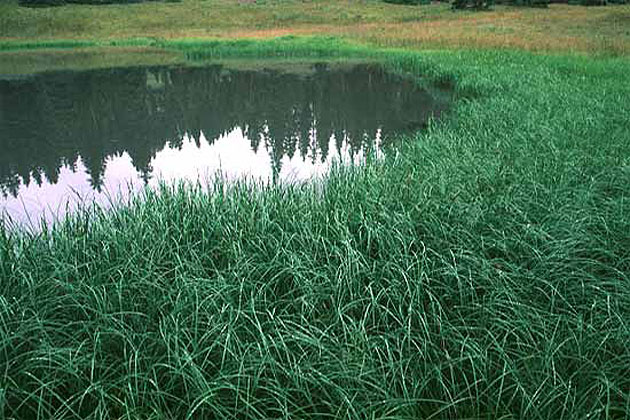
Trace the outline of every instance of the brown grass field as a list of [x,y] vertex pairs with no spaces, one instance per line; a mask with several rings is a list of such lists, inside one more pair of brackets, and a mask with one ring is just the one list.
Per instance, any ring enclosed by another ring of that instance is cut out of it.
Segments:
[[546,9],[539,9],[498,6],[487,12],[452,12],[447,3],[436,3],[425,6],[404,6],[388,4],[376,0],[352,1],[324,0],[259,0],[255,2],[231,0],[184,0],[178,3],[165,2],[100,6],[72,5],[50,8],[20,8],[14,0],[0,4],[0,42],[53,40],[60,39],[127,39],[137,37],[164,38],[215,38],[272,37],[284,35],[333,35],[372,45],[418,49],[469,48],[507,48],[533,51],[625,55],[630,52],[630,5],[592,8],[555,4]]

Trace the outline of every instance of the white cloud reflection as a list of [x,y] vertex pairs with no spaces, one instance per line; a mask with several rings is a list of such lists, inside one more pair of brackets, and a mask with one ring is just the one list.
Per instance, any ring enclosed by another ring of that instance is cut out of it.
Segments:
[[[106,208],[114,202],[126,199],[131,192],[140,190],[145,185],[141,175],[136,169],[128,153],[107,157],[100,190],[95,190],[90,182],[91,178],[83,161],[80,157],[73,166],[64,165],[60,168],[57,182],[53,183],[44,178],[39,184],[32,175],[29,184],[21,183],[15,197],[11,195],[0,199],[0,212],[21,225],[37,226],[42,219],[49,222],[58,220],[82,205],[94,203]],[[154,156],[150,163],[151,171],[148,186],[154,188],[161,182],[170,183],[184,181],[207,183],[218,173],[229,180],[245,178],[260,181],[270,181],[273,176],[272,159],[262,140],[257,152],[252,149],[250,140],[244,134],[243,128],[238,127],[209,144],[202,133],[199,148],[191,136],[185,135],[180,148],[167,145]],[[337,150],[337,142],[333,135],[329,140],[328,154],[322,162],[321,152],[311,152],[303,158],[296,149],[291,157],[284,155],[280,160],[281,168],[277,179],[285,182],[297,182],[323,175],[335,160],[350,162],[350,152],[348,143],[344,141],[341,150]],[[351,159],[356,163],[364,157],[360,151]],[[376,148],[380,143],[380,132],[376,132]],[[312,132],[310,141],[315,143],[316,133]]]

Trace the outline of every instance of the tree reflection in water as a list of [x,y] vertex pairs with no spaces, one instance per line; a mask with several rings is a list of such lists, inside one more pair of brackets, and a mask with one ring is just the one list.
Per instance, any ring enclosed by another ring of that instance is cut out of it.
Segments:
[[187,141],[194,142],[198,148],[211,146],[238,128],[254,153],[267,155],[272,180],[277,179],[287,158],[304,162],[325,162],[332,151],[341,156],[343,149],[351,157],[375,148],[375,138],[387,139],[387,134],[416,128],[446,108],[446,102],[435,98],[413,81],[388,73],[379,65],[332,66],[317,63],[306,72],[231,70],[221,65],[203,67],[135,68],[46,73],[23,79],[0,81],[0,187],[5,197],[17,197],[22,189],[32,184],[56,184],[64,167],[74,171],[83,165],[91,189],[98,191],[103,186],[106,166],[114,158],[128,155],[139,178],[147,182],[160,168],[155,167],[157,154],[163,149],[182,150]]

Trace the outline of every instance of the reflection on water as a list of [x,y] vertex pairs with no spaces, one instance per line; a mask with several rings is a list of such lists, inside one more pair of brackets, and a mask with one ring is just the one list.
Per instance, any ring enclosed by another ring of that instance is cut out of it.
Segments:
[[163,181],[204,179],[220,170],[227,178],[245,177],[272,181],[305,179],[324,172],[334,159],[356,161],[369,151],[378,149],[391,133],[420,128],[431,115],[438,115],[447,105],[410,81],[388,73],[377,65],[332,66],[318,64],[299,72],[271,70],[230,70],[220,65],[205,67],[141,68],[49,73],[23,79],[0,80],[0,211],[20,222],[61,216],[81,201],[105,204],[115,196]]

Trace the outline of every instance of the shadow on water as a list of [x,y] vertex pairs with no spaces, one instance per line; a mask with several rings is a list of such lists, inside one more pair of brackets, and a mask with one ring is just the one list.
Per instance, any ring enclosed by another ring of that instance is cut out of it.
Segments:
[[193,180],[220,170],[230,177],[248,177],[273,181],[303,179],[324,172],[333,160],[355,161],[387,144],[390,134],[423,128],[430,116],[439,116],[449,103],[419,87],[416,82],[387,72],[380,65],[363,63],[343,66],[315,64],[299,71],[267,70],[234,70],[222,65],[202,67],[153,67],[46,73],[22,79],[0,80],[0,210],[19,220],[27,213],[38,219],[49,210],[58,216],[72,196],[79,196],[84,200],[101,202],[105,190],[116,190],[125,185],[136,189],[162,181],[186,179]]

